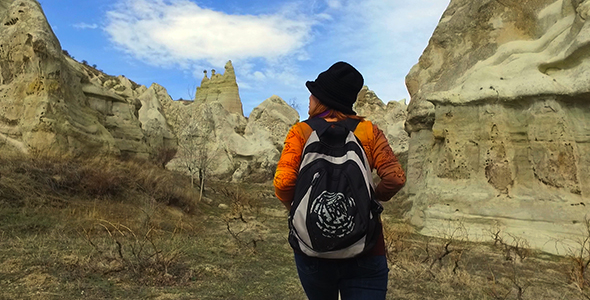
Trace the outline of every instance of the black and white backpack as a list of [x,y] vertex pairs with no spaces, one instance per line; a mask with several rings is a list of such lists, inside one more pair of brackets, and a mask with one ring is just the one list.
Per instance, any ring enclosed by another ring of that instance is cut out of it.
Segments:
[[305,121],[313,130],[306,143],[303,150],[289,221],[290,230],[289,241],[293,248],[309,256],[336,259],[351,258],[370,250],[375,244],[381,226],[379,216],[383,208],[374,198],[374,187],[370,166],[361,143],[353,133],[360,120],[348,119],[338,122],[330,123],[321,118],[313,118]]

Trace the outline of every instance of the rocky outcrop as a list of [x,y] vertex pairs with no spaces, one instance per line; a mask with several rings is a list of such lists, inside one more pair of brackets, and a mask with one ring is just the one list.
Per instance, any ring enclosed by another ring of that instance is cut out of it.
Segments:
[[[277,96],[272,96],[253,109],[248,118],[236,113],[230,113],[219,102],[201,103],[186,101],[163,101],[164,111],[179,138],[179,153],[166,167],[188,173],[194,172],[196,177],[199,168],[206,168],[210,176],[237,182],[262,182],[272,179],[282,150],[285,137],[290,127],[299,120],[298,112]],[[406,115],[406,105],[393,101],[385,105],[374,93],[365,87],[361,92],[354,108],[361,115],[365,115],[383,130],[396,154],[404,163],[408,152],[408,136],[403,127]]]
[[299,120],[299,116],[297,112],[283,100],[274,94],[273,96],[265,100],[257,107],[253,109],[249,116],[247,125],[245,131],[245,136],[251,136],[261,139],[268,140],[271,145],[278,150],[282,151],[284,140],[288,131],[293,124]]
[[36,152],[81,155],[123,155],[145,158],[155,158],[162,149],[176,149],[176,140],[161,113],[160,101],[168,97],[164,89],[156,85],[149,88],[138,85],[123,77],[109,76],[87,65],[79,63],[64,53],[45,17],[38,2],[30,0],[14,1],[1,0],[0,8],[0,151],[16,150],[22,152]]
[[249,118],[245,118],[241,114],[228,112],[220,102],[200,103],[185,101],[167,101],[163,102],[164,111],[174,130],[179,139],[179,151],[176,156],[166,167],[198,176],[199,170],[205,170],[208,175],[215,178],[236,181],[261,182],[270,180],[274,174],[279,157],[282,150],[284,138],[290,127],[300,119],[297,112],[276,95],[266,100],[252,111]]
[[411,96],[406,127],[410,135],[407,189],[414,204],[409,214],[412,222],[422,228],[422,233],[433,235],[447,234],[440,229],[465,225],[472,239],[488,237],[487,232],[499,227],[508,233],[526,238],[533,247],[563,254],[566,241],[575,239],[588,212],[585,204],[590,204],[590,84],[590,24],[587,20],[590,12],[590,1],[567,0],[491,1],[452,0],[419,61],[408,74],[406,83]]
[[[291,126],[300,119],[297,112],[277,96],[270,97],[253,110],[248,118],[244,118],[234,71],[231,61],[226,64],[224,75],[213,73],[209,79],[206,75],[197,91],[195,101],[173,101],[163,87],[153,83],[149,88],[137,84],[123,76],[110,76],[84,63],[77,62],[62,49],[45,18],[38,2],[32,0],[12,1],[0,0],[0,17],[2,21],[0,35],[0,151],[11,150],[85,156],[112,155],[164,160],[170,159],[178,147],[178,153],[168,167],[193,174],[204,169],[213,177],[236,181],[266,181],[272,178],[282,149],[285,136]],[[406,137],[399,135],[403,113],[398,103],[391,103],[386,106],[370,91],[366,91],[357,109],[362,113],[366,112],[389,136],[398,154],[405,152],[404,144]]]
[[228,112],[243,115],[242,103],[241,103],[235,72],[231,61],[228,61],[225,66],[225,72],[223,75],[218,73],[214,70],[211,71],[211,78],[207,78],[207,70],[204,71],[204,77],[201,82],[201,86],[197,88],[194,101],[198,104],[207,103],[219,102]]
[[404,168],[407,164],[408,153],[409,145],[408,147],[409,138],[408,134],[404,129],[404,125],[407,115],[407,107],[404,100],[399,101],[391,101],[386,104],[372,91],[365,85],[359,93],[353,108],[358,115],[364,116],[375,124],[383,131],[387,138],[390,145]]
[[115,140],[115,145],[122,155],[143,158],[155,158],[163,152],[177,149],[177,140],[169,126],[160,103],[171,98],[164,88],[154,83],[148,88],[136,84],[123,76],[113,77],[97,71],[92,68],[70,60],[73,67],[82,67],[81,71],[89,81],[83,85],[83,91],[91,108],[98,112],[99,122],[105,127]]
[[[236,153],[242,160],[251,162],[247,174],[251,174],[250,177],[257,180],[264,179],[269,180],[273,178],[275,170],[283,148],[284,139],[291,126],[295,124],[299,119],[299,115],[296,110],[287,104],[284,100],[274,94],[273,96],[263,102],[250,113],[243,137],[249,142],[237,146]],[[242,181],[245,177],[236,171],[232,177],[232,181]]]
[[17,145],[16,149],[25,152],[32,151],[46,151],[59,153],[76,152],[80,149],[89,149],[91,153],[118,153],[114,140],[105,127],[100,124],[97,114],[85,103],[86,98],[83,91],[79,73],[70,71],[70,66],[62,53],[60,46],[36,1],[3,1],[5,10],[0,11],[0,44],[0,133],[2,138],[10,142],[4,145]]

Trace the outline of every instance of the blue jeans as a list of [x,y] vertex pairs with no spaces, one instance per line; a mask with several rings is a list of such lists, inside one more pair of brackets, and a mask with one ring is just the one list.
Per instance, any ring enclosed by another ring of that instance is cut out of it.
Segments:
[[314,258],[301,254],[295,253],[295,260],[300,280],[304,290],[309,300],[337,300],[339,292],[342,300],[377,300],[386,298],[388,275],[389,270],[387,264],[386,256],[367,256],[343,260]]

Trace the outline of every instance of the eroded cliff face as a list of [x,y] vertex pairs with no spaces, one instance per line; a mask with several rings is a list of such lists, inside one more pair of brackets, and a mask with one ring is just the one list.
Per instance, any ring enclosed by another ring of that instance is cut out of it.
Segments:
[[30,0],[9,1],[0,0],[0,151],[16,150],[23,153],[36,152],[55,154],[68,154],[88,156],[101,155],[124,155],[149,159],[155,158],[162,149],[176,149],[177,140],[169,128],[159,103],[164,98],[169,97],[163,88],[156,85],[149,88],[135,84],[122,76],[116,77],[107,75],[89,66],[79,63],[63,53],[60,44],[48,23],[38,2]]
[[45,149],[54,152],[67,152],[69,148],[88,147],[99,153],[113,153],[117,152],[114,142],[91,109],[85,106],[81,82],[69,69],[69,65],[62,53],[60,46],[44,16],[38,3],[34,1],[3,1],[4,10],[0,12],[1,19],[0,42],[0,136],[4,141],[4,147],[11,147],[23,152]]
[[409,214],[413,223],[421,227],[423,233],[433,235],[446,234],[440,230],[462,224],[469,229],[471,237],[485,238],[488,232],[499,227],[510,233],[526,237],[533,247],[563,254],[566,241],[556,246],[555,241],[573,240],[581,231],[581,223],[589,212],[585,205],[590,203],[590,38],[590,1],[569,0],[481,1],[452,0],[418,63],[413,67],[405,80],[411,96],[406,129],[410,134],[407,189],[414,204]]

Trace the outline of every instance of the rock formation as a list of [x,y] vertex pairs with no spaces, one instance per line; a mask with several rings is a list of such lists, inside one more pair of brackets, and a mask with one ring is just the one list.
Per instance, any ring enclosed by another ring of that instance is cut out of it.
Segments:
[[589,211],[586,204],[590,204],[590,44],[590,0],[573,0],[480,1],[452,0],[423,54],[405,80],[411,96],[406,127],[410,135],[407,189],[414,204],[409,214],[412,222],[422,228],[422,234],[444,235],[443,229],[465,225],[472,239],[488,237],[487,232],[500,228],[509,234],[525,237],[533,247],[564,254],[564,246],[581,232],[583,222]]
[[[277,96],[270,97],[253,110],[248,118],[244,118],[232,61],[226,63],[224,75],[213,73],[209,79],[206,75],[197,91],[195,101],[173,101],[163,87],[153,83],[149,88],[137,84],[123,76],[112,77],[84,63],[79,63],[62,50],[37,1],[30,0],[14,1],[0,0],[0,141],[0,151],[12,150],[85,156],[114,155],[157,159],[162,153],[170,155],[178,149],[178,153],[167,167],[194,174],[205,167],[212,177],[236,181],[266,181],[272,178],[282,149],[285,136],[291,126],[300,119],[298,113]],[[366,112],[386,132],[397,154],[405,155],[407,148],[404,144],[408,136],[400,135],[404,109],[397,103],[390,103],[386,106],[370,91],[365,89],[357,107],[360,113]]]
[[[228,111],[217,101],[206,103],[171,101],[163,101],[164,112],[179,138],[179,153],[166,167],[188,173],[195,172],[200,167],[206,167],[211,177],[239,182],[263,182],[272,179],[283,145],[286,134],[292,125],[299,121],[299,113],[278,96],[272,96],[253,109],[248,118]],[[360,94],[355,109],[359,114],[366,115],[385,132],[395,152],[404,163],[407,156],[407,145],[408,135],[403,129],[406,113],[406,106],[397,102],[391,102],[386,105],[371,91],[365,87]]]
[[403,129],[407,114],[407,107],[404,102],[391,101],[386,104],[372,91],[368,89],[365,85],[360,92],[353,108],[358,115],[364,116],[378,126],[385,134],[391,147],[405,169],[407,163],[408,151],[409,148],[408,143],[409,138],[408,133]]
[[241,103],[235,72],[231,61],[228,61],[225,66],[225,73],[222,75],[213,70],[210,78],[207,77],[207,70],[204,71],[204,77],[201,82],[201,86],[197,88],[194,101],[198,104],[205,103],[219,102],[228,112],[243,115],[242,103]]
[[189,173],[197,172],[201,168],[205,168],[210,177],[236,181],[261,182],[270,180],[274,174],[279,157],[282,150],[284,138],[288,130],[299,118],[297,111],[289,106],[280,97],[274,96],[266,100],[252,111],[248,119],[237,113],[231,113],[218,101],[202,103],[196,103],[173,101],[167,101],[163,102],[164,111],[174,130],[179,139],[179,151],[176,156],[166,167]]
[[112,77],[84,64],[78,63],[63,52],[37,1],[29,0],[16,1],[0,0],[0,151],[16,150],[25,153],[30,151],[56,154],[91,155],[126,155],[145,158],[155,158],[161,149],[176,149],[176,139],[169,129],[158,102],[168,97],[164,89],[154,84],[150,89],[140,86],[123,77]]
[[177,140],[163,113],[161,102],[171,100],[165,88],[155,83],[148,88],[137,84],[123,76],[113,77],[107,75],[92,68],[68,59],[74,68],[81,68],[81,72],[85,75],[89,83],[83,84],[83,91],[87,98],[88,105],[99,113],[99,121],[109,132],[114,138],[116,147],[122,155],[141,158],[155,158],[164,151],[174,151],[177,147]]

